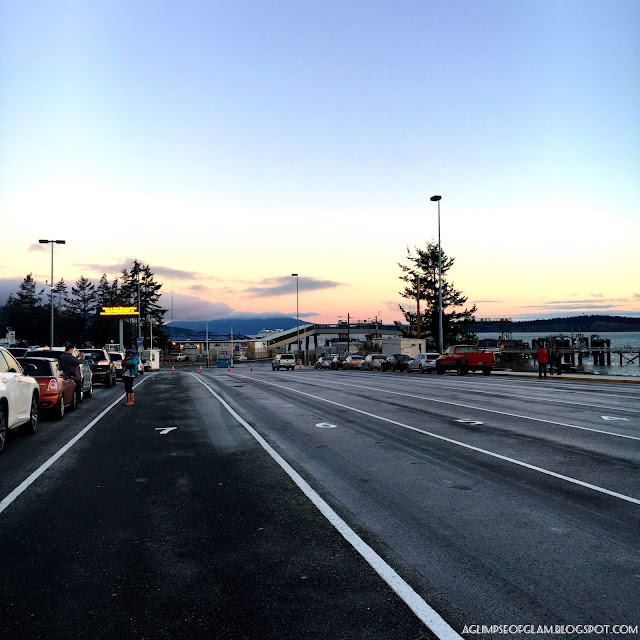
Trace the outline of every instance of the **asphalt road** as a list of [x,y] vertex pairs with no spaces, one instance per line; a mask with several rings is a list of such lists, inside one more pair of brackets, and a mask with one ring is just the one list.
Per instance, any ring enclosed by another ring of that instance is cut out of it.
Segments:
[[[639,625],[640,385],[548,379],[301,370],[273,372],[269,366],[243,364],[231,370],[184,368],[139,378],[135,407],[122,406],[124,388],[101,389],[60,422],[42,418],[35,436],[10,435],[0,462],[0,592],[4,604],[0,620],[7,638],[366,638],[501,637],[500,632],[475,633],[481,625],[608,625],[597,637],[625,637],[613,633],[613,625]],[[516,631],[508,637],[533,637]]]

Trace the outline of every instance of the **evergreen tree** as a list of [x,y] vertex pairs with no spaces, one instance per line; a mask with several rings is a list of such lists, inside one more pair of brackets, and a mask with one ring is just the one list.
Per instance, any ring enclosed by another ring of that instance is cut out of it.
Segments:
[[96,309],[97,294],[94,286],[91,281],[82,275],[71,289],[73,297],[68,302],[69,313],[73,317],[76,328],[77,334],[75,341],[79,344],[83,344],[88,340],[90,323],[94,316]]
[[48,341],[49,329],[49,307],[41,302],[40,296],[42,292],[37,293],[37,285],[30,272],[24,279],[20,285],[16,295],[10,295],[2,311],[2,326],[9,327],[16,331],[17,338],[33,344],[44,344]]
[[[410,326],[417,326],[417,320],[420,322],[421,336],[427,340],[428,348],[437,348],[439,340],[439,297],[438,268],[438,244],[431,240],[423,250],[416,246],[413,254],[407,246],[407,265],[398,263],[403,275],[399,277],[407,286],[399,293],[402,297],[416,301],[417,297],[419,279],[420,318],[417,319],[417,312],[408,311],[400,305],[401,310]],[[473,331],[474,315],[476,311],[476,306],[459,311],[469,299],[446,280],[446,275],[456,260],[441,250],[442,284],[443,347],[462,342],[475,342],[476,337]]]

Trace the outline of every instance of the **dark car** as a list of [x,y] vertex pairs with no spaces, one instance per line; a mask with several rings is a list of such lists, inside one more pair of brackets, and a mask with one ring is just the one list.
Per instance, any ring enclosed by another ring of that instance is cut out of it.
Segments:
[[[82,397],[87,398],[91,398],[93,391],[93,380],[92,371],[88,361],[86,360],[81,366],[81,375],[82,383],[81,387],[82,395],[79,399],[82,401]],[[60,347],[53,347],[55,348],[30,349],[25,357],[44,358],[54,358],[58,360],[64,351],[64,348]]]
[[382,363],[382,371],[408,371],[409,362],[411,361],[411,357],[407,355],[401,354],[394,354],[387,357],[387,360]]
[[116,364],[110,359],[108,354],[105,349],[97,348],[79,349],[80,352],[85,354],[85,358],[89,363],[92,373],[94,382],[100,383],[109,388],[117,383]]
[[334,355],[330,364],[330,369],[341,369],[343,368],[343,364],[346,359],[346,356],[340,356]]
[[29,348],[27,347],[8,347],[7,350],[10,353],[16,358],[20,358],[24,357],[29,350]]
[[56,358],[25,357],[18,360],[26,374],[36,379],[38,383],[40,391],[39,408],[45,410],[49,410],[58,419],[63,419],[66,409],[73,410],[77,407],[77,399],[75,391],[75,383],[74,379],[63,375]]

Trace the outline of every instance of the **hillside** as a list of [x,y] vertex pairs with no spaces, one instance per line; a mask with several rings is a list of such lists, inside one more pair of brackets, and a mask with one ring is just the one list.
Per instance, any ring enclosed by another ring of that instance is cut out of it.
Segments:
[[[600,315],[584,315],[571,317],[512,322],[509,327],[513,333],[532,332],[567,333],[573,332],[594,333],[640,331],[640,317],[631,317]],[[504,329],[504,325],[497,323],[479,324],[475,325],[475,333],[496,333]]]
[[[263,329],[275,330],[280,329],[284,330],[296,327],[297,322],[296,318],[277,316],[278,317],[240,318],[228,318],[212,320],[208,322],[208,329],[209,333],[216,333],[229,334],[232,329],[234,333],[249,335],[254,335]],[[177,321],[166,326],[166,333],[191,335],[193,333],[200,333],[205,331],[206,325],[205,321]],[[301,326],[307,322],[300,321]]]

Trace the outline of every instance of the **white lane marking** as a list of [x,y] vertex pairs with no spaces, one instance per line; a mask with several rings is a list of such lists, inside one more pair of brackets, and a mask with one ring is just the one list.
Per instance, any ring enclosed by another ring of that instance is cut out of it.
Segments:
[[352,530],[349,526],[326,502],[266,441],[262,436],[237,414],[233,408],[196,374],[190,373],[193,377],[205,387],[221,404],[259,443],[280,466],[327,519],[391,588],[409,607],[420,620],[441,640],[462,640],[461,636],[431,607],[414,590],[407,582]]
[[613,421],[617,420],[622,421],[627,421],[630,419],[622,417],[621,417],[601,416],[603,420],[608,421]]
[[159,431],[159,435],[165,435],[171,432],[172,431],[177,429],[177,427],[173,426],[175,427],[155,428],[156,431]]
[[258,379],[253,379],[260,383],[280,388],[324,402],[401,427],[480,453],[553,477],[608,495],[636,504],[640,504],[640,499],[616,492],[567,476],[487,450],[415,427],[359,409],[288,387]]
[[[418,399],[427,400],[431,402],[459,407],[501,415],[529,420],[553,425],[566,427],[623,438],[640,441],[640,437],[605,431],[603,430],[565,423],[512,413],[481,407],[419,395],[353,384],[327,380],[326,383],[344,386],[355,387],[359,389],[367,390],[413,398]],[[260,381],[266,384],[272,384],[265,381]]]
[[317,423],[315,426],[319,428],[323,428],[328,429],[337,428],[337,425],[325,422],[320,422],[322,423]]
[[475,426],[485,424],[482,422],[469,419],[457,419],[459,420],[455,420],[455,422],[462,423],[471,424],[469,425]]
[[[125,398],[125,394],[120,396],[105,409],[64,446],[53,455],[4,498],[0,503],[0,514],[21,495],[24,491],[73,446],[99,421]],[[147,378],[139,382],[133,387],[134,389],[144,383]],[[153,377],[152,373],[149,377]]]

